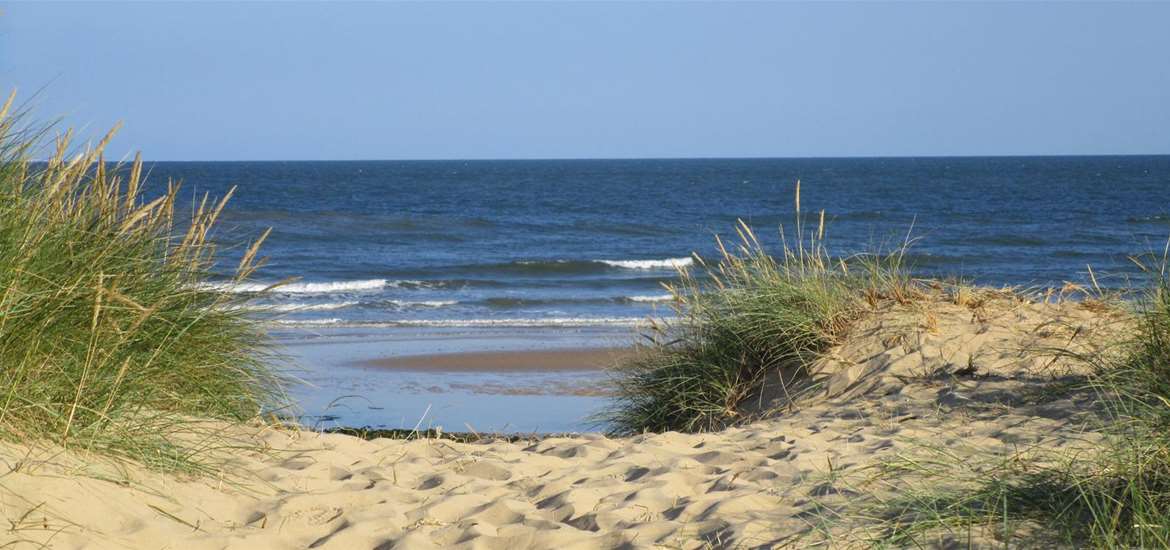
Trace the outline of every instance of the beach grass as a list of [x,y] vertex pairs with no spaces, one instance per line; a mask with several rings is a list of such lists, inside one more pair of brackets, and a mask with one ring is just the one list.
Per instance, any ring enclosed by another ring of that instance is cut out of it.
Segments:
[[743,405],[769,387],[791,401],[799,392],[808,390],[807,369],[820,354],[844,335],[853,320],[865,309],[884,299],[908,300],[914,288],[902,264],[907,243],[888,254],[861,254],[845,258],[833,257],[826,246],[825,214],[821,210],[812,225],[801,214],[799,181],[795,193],[796,219],[791,236],[781,228],[779,254],[770,254],[747,223],[739,222],[736,243],[729,245],[717,237],[720,256],[711,263],[696,256],[698,273],[683,267],[678,281],[665,287],[670,294],[674,320],[654,320],[632,358],[613,367],[614,405],[596,417],[615,434],[669,431],[710,431],[753,418]]
[[1170,276],[1165,251],[1154,269],[1145,269],[1153,281],[1130,306],[1135,310],[1137,322],[1133,333],[1115,349],[1071,357],[1090,364],[1094,373],[1081,389],[1092,392],[1101,413],[1104,442],[1086,452],[1019,453],[991,467],[940,460],[917,474],[926,474],[927,486],[886,503],[878,514],[884,518],[884,533],[873,541],[896,546],[929,545],[945,540],[961,540],[974,532],[990,536],[1006,545],[1111,548],[1170,548]]
[[[191,467],[201,450],[224,444],[206,419],[245,420],[284,403],[284,376],[274,367],[263,328],[249,314],[247,299],[207,285],[215,262],[214,229],[231,193],[215,201],[206,196],[195,202],[189,219],[175,208],[181,186],[170,181],[163,192],[148,194],[144,188],[142,160],[112,165],[102,155],[113,131],[94,145],[75,147],[69,131],[49,141],[49,128],[27,124],[10,97],[0,112],[0,437],[17,442],[47,442],[136,460],[162,468]],[[261,236],[248,246],[234,275],[237,282],[248,277],[257,266]]]

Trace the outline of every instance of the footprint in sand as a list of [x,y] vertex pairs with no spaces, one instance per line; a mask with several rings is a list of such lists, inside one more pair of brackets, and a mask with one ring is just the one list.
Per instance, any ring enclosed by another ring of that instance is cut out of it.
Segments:
[[513,476],[509,471],[502,467],[486,462],[477,462],[467,466],[462,469],[461,474],[485,480],[498,481],[504,481],[509,479]]

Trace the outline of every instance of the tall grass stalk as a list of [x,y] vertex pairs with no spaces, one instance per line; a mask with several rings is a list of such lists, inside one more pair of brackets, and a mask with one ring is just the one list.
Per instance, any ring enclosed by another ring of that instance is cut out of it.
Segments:
[[696,255],[697,272],[683,267],[676,283],[665,285],[672,298],[673,320],[654,320],[634,358],[615,368],[616,405],[597,418],[619,434],[671,430],[694,431],[714,430],[750,417],[744,406],[747,398],[759,395],[766,385],[778,387],[781,392],[797,392],[812,361],[838,338],[866,306],[866,300],[880,299],[896,286],[904,295],[910,285],[900,270],[901,251],[893,256],[858,256],[848,260],[832,256],[826,247],[825,212],[818,213],[815,226],[808,227],[801,211],[799,181],[795,193],[796,222],[791,240],[781,227],[779,255],[770,255],[750,227],[741,221],[736,229],[737,240],[732,246],[717,237],[718,259],[709,263]]
[[[103,160],[103,151],[113,134],[76,152],[68,132],[46,145],[43,131],[30,130],[13,111],[11,95],[0,111],[0,437],[18,441],[43,441],[133,458],[166,468],[188,464],[201,446],[213,445],[204,432],[207,418],[238,420],[255,417],[262,409],[283,403],[283,377],[271,366],[263,328],[250,317],[245,299],[205,284],[215,263],[214,227],[231,194],[215,202],[205,195],[194,207],[189,223],[176,223],[177,184],[168,181],[165,192],[148,199],[143,190],[142,160],[111,166]],[[246,251],[235,275],[237,281],[247,278],[258,265],[259,238]],[[47,160],[33,162],[47,151]]]

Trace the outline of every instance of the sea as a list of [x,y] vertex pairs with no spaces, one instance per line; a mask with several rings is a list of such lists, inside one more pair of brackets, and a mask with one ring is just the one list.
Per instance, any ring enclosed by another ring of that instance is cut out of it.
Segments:
[[[677,277],[677,269],[717,254],[715,237],[732,238],[739,219],[753,227],[766,246],[779,247],[782,231],[791,240],[796,217],[795,192],[799,180],[801,211],[812,226],[823,209],[829,248],[838,255],[890,251],[910,242],[906,260],[917,276],[962,278],[980,284],[1039,288],[1066,285],[1123,287],[1140,274],[1131,256],[1162,252],[1170,234],[1170,156],[1057,157],[388,161],[148,162],[149,181],[182,180],[185,201],[238,188],[214,237],[223,244],[221,271],[228,274],[247,240],[272,227],[262,252],[269,258],[251,283],[229,289],[249,293],[286,280],[260,302],[274,313],[265,321],[307,371],[313,390],[299,390],[299,399],[312,417],[342,424],[388,427],[489,424],[491,428],[545,431],[586,429],[585,410],[605,404],[601,397],[518,395],[566,403],[577,397],[587,402],[562,414],[541,415],[539,427],[526,410],[549,410],[548,402],[436,407],[436,396],[463,394],[448,388],[476,386],[432,384],[440,374],[410,373],[411,381],[353,366],[358,359],[396,354],[613,345],[632,334],[646,318],[672,315],[663,285]],[[359,396],[360,412],[329,413],[341,397]],[[412,384],[419,392],[370,398]]]

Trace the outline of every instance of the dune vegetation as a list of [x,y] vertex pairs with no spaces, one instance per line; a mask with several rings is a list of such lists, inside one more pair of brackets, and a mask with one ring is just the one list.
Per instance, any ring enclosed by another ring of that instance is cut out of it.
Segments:
[[[76,148],[68,132],[49,140],[50,130],[24,123],[10,96],[0,111],[0,437],[22,442],[41,441],[125,457],[163,468],[183,468],[197,464],[200,450],[223,443],[203,419],[244,420],[283,404],[283,378],[272,364],[263,327],[249,317],[246,299],[205,285],[215,264],[214,226],[229,197],[197,200],[188,220],[175,210],[181,187],[172,181],[159,193],[144,188],[142,159],[120,164],[106,163],[102,153],[113,132],[95,145]],[[256,269],[260,237],[246,249],[234,277],[239,281]]]
[[914,470],[927,476],[924,484],[883,506],[876,514],[884,518],[881,542],[895,546],[935,544],[942,540],[962,540],[974,532],[989,535],[1007,545],[1113,548],[1170,548],[1170,275],[1164,253],[1153,263],[1135,258],[1152,280],[1147,288],[1132,299],[1114,306],[1133,310],[1133,332],[1106,352],[1087,354],[1054,350],[1086,365],[1090,373],[1075,388],[1053,389],[1091,391],[1102,421],[1094,429],[1104,434],[1104,440],[1087,453],[1066,453],[1022,448],[1007,460],[990,465],[945,459]]
[[[879,546],[951,544],[975,532],[1011,544],[1059,544],[1101,547],[1170,547],[1170,281],[1165,254],[1147,273],[1152,281],[1147,290],[1102,296],[1099,291],[1086,294],[1083,307],[1129,312],[1135,328],[1106,351],[1091,353],[1069,349],[1035,350],[1081,363],[1093,374],[1043,390],[1055,395],[1070,391],[1091,392],[1104,440],[1088,454],[1022,450],[997,464],[978,463],[941,452],[942,459],[908,468],[883,464],[884,475],[923,477],[916,489],[865,513],[881,527],[875,537],[871,526],[864,540]],[[712,431],[778,412],[752,407],[754,401],[778,390],[789,405],[818,388],[808,372],[828,350],[848,336],[851,327],[881,301],[903,303],[930,302],[925,281],[914,281],[902,261],[905,245],[891,254],[868,254],[835,259],[826,249],[823,212],[815,231],[806,232],[800,212],[798,183],[796,232],[793,241],[783,239],[779,255],[769,254],[746,223],[737,227],[738,241],[732,248],[719,241],[720,258],[710,264],[699,260],[696,271],[683,270],[677,283],[668,287],[675,319],[654,321],[634,357],[614,369],[615,405],[600,416],[616,434],[673,431],[693,432]],[[949,300],[960,304],[974,289],[956,284]]]
[[767,391],[780,391],[788,402],[808,389],[807,368],[821,353],[843,337],[853,321],[869,307],[884,299],[907,301],[916,291],[902,264],[909,238],[892,252],[833,257],[826,245],[825,213],[821,210],[812,229],[801,213],[799,181],[795,195],[796,220],[791,241],[782,230],[779,254],[770,254],[747,223],[739,222],[736,242],[730,245],[717,238],[720,257],[709,263],[696,255],[697,270],[681,269],[678,281],[666,287],[671,296],[673,319],[654,320],[641,341],[634,358],[614,367],[615,405],[597,417],[616,434],[668,431],[710,431],[755,418],[747,401]]

